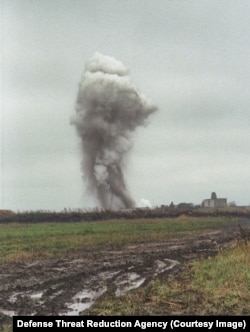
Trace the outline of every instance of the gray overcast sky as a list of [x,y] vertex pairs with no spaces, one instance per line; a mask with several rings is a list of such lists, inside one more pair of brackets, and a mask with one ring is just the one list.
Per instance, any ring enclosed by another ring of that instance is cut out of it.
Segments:
[[86,62],[96,51],[112,56],[121,61],[130,71],[130,76],[137,87],[158,105],[159,111],[151,116],[147,127],[139,128],[134,134],[134,146],[129,156],[125,172],[128,188],[135,200],[146,199],[153,205],[187,202],[199,204],[215,190],[218,197],[225,197],[239,205],[250,204],[250,32],[250,0],[164,0],[1,0],[1,207],[16,210],[34,210],[39,209],[60,210],[64,208],[83,208],[94,207],[97,203],[85,190],[80,167],[81,155],[76,129],[68,123],[74,111],[78,87]]

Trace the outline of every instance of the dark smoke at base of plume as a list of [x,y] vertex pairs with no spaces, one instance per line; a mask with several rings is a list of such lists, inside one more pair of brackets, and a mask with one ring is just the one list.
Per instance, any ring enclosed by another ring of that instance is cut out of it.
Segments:
[[79,87],[76,105],[76,113],[71,119],[71,124],[75,125],[78,133],[81,139],[81,145],[83,156],[82,167],[83,173],[88,185],[89,190],[95,195],[100,203],[102,208],[107,209],[114,210],[122,208],[131,208],[135,207],[135,202],[127,190],[123,173],[124,159],[126,155],[132,147],[132,140],[131,133],[139,126],[145,125],[145,121],[151,113],[155,112],[157,108],[146,96],[140,93],[131,81],[127,69],[123,64],[112,57],[103,55],[99,53],[95,53],[86,64],[85,69]]

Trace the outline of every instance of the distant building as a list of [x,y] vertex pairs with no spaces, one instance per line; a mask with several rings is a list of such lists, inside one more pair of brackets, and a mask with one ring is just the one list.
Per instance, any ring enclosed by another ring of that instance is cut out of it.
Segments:
[[11,210],[6,210],[8,209],[3,210],[5,209],[0,209],[0,215],[11,215],[16,214]]
[[226,198],[217,198],[217,196],[215,192],[212,192],[211,197],[212,198],[203,200],[202,205],[203,208],[223,208],[228,206]]
[[192,203],[179,203],[177,206],[178,209],[192,209],[194,206],[194,204]]

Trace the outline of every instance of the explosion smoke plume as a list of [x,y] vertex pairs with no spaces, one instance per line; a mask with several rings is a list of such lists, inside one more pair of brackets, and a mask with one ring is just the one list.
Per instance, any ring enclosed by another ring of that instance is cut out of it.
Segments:
[[91,192],[96,195],[103,209],[109,209],[130,208],[135,206],[135,202],[129,194],[127,190],[122,169],[124,158],[132,146],[132,140],[131,133],[139,126],[144,125],[146,120],[150,114],[156,111],[156,106],[137,90],[130,80],[127,69],[123,64],[112,57],[103,55],[99,53],[95,53],[86,64],[84,73],[80,82],[76,105],[76,114],[71,118],[71,123],[75,125],[78,133],[81,139],[81,145],[83,154],[82,169]]

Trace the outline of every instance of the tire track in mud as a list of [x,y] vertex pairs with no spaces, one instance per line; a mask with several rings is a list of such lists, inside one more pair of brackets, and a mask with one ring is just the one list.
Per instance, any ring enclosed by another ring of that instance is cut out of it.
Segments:
[[11,263],[1,266],[0,277],[0,323],[4,316],[23,315],[78,315],[86,310],[106,292],[114,292],[117,297],[130,290],[146,284],[159,275],[166,273],[174,273],[184,268],[185,263],[191,260],[198,259],[214,255],[222,248],[228,247],[237,236],[237,227],[232,227],[226,231],[221,229],[211,231],[195,236],[178,239],[171,239],[165,242],[153,243],[143,243],[136,245],[131,245],[121,249],[112,248],[111,246],[82,252],[74,255],[46,260],[22,263]]

